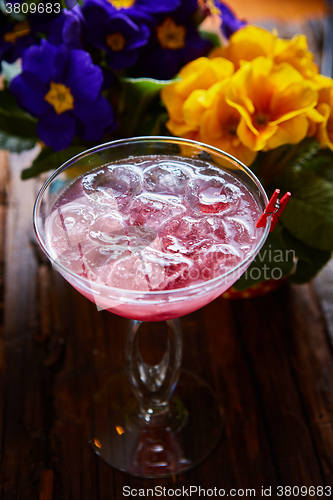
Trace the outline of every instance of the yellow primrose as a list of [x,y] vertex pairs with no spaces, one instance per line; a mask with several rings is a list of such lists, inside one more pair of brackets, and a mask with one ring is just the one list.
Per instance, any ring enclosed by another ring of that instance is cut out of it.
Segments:
[[[327,120],[329,116],[330,100],[330,94],[333,88],[333,80],[327,77],[320,75],[316,76],[321,77],[320,84],[315,87],[318,91],[318,95],[317,104],[315,108],[309,110],[307,114],[309,124],[307,134],[308,137],[316,137],[319,142],[325,142],[322,135],[325,128],[327,124]],[[320,127],[320,131],[321,138],[319,141],[319,129]],[[319,127],[319,123],[321,126]]]
[[210,57],[224,57],[232,61],[237,69],[240,67],[243,61],[251,61],[260,56],[272,58],[275,63],[287,62],[297,70],[306,79],[313,81],[315,87],[318,88],[325,85],[325,77],[319,74],[318,68],[314,61],[314,56],[308,49],[307,38],[303,35],[296,35],[291,39],[284,39],[278,38],[276,31],[270,32],[262,28],[252,25],[248,25],[235,32],[230,38],[229,42],[226,46],[217,48],[211,52]]
[[333,83],[331,80],[331,85],[324,89],[319,92],[318,106],[317,106],[316,110],[322,118],[321,120],[318,119],[316,124],[314,118],[313,121],[316,125],[316,137],[321,146],[328,147],[333,151]]
[[228,60],[221,58],[210,59],[203,57],[188,63],[180,72],[177,80],[173,83],[163,88],[161,94],[162,99],[168,111],[170,119],[167,124],[168,129],[174,134],[184,136],[190,138],[195,138],[199,128],[200,122],[200,116],[206,106],[209,106],[209,100],[211,97],[211,93],[206,94],[206,90],[211,88],[216,82],[226,79],[232,75],[234,68],[233,64]]
[[215,49],[211,52],[210,57],[223,57],[228,59],[234,63],[235,68],[239,68],[242,61],[251,61],[260,56],[268,57],[273,55],[277,38],[276,34],[268,31],[263,28],[252,25],[248,25],[237,31],[231,36],[227,45]]
[[251,62],[243,65],[232,77],[232,82],[228,88],[226,102],[240,113],[241,119],[237,129],[237,135],[245,146],[255,151],[274,148],[286,143],[297,143],[305,137],[308,129],[307,113],[317,105],[318,92],[289,64],[285,63],[277,65],[269,58],[258,57]]
[[248,165],[252,163],[257,153],[252,151],[242,143],[237,135],[237,129],[241,117],[239,112],[233,107],[228,104],[226,100],[226,93],[232,79],[214,85],[214,94],[212,98],[210,106],[204,112],[201,119],[199,135],[199,139],[204,142],[219,148],[233,155]]
[[287,62],[303,75],[303,77],[310,80],[315,77],[319,73],[317,65],[314,62],[314,56],[308,49],[307,39],[306,39],[305,35],[296,35],[290,40],[286,40],[277,38],[274,49],[273,57],[275,62],[278,63]]
[[210,108],[216,89],[216,84],[207,90],[203,89],[197,89],[193,90],[184,102],[182,107],[179,110],[177,120],[171,119],[166,123],[167,127],[174,135],[194,139],[200,139],[199,131],[203,113]]

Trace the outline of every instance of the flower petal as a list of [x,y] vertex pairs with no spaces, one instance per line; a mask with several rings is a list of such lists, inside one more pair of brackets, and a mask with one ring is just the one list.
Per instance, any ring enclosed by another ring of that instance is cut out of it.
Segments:
[[40,138],[46,145],[57,151],[67,148],[71,143],[75,134],[75,119],[71,114],[67,112],[60,114],[56,114],[55,111],[41,117],[38,124],[37,131]]
[[91,141],[97,141],[101,139],[106,129],[112,129],[115,125],[115,116],[112,108],[108,101],[104,97],[100,96],[95,102],[87,101],[80,103],[80,105],[75,108],[74,113],[81,123],[79,134],[84,140]]
[[[10,88],[11,92],[14,94],[20,106],[36,116],[41,116],[50,110],[50,106],[44,99],[44,94],[40,88],[40,84],[32,75],[28,75],[20,74],[11,81]],[[46,94],[46,87],[45,92]]]
[[66,81],[66,83],[69,87],[75,99],[87,99],[91,101],[95,101],[101,89],[103,80],[103,76],[101,68],[93,64],[90,54],[82,50],[72,50],[70,53],[70,57],[68,71],[68,75]]
[[246,22],[238,19],[235,13],[225,4],[219,0],[215,0],[215,4],[221,13],[222,23],[221,27],[223,33],[226,38],[228,38],[235,32],[246,25]]
[[267,125],[255,134],[253,132],[248,126],[247,122],[242,118],[237,128],[237,134],[243,144],[251,150],[258,151],[264,148],[266,144],[267,140],[275,134],[278,127],[276,126]]
[[266,145],[266,149],[273,149],[278,147],[284,144],[296,144],[300,142],[306,136],[308,129],[309,123],[305,114],[300,116],[296,116],[291,119],[284,122],[280,124],[273,136],[268,140]]
[[181,5],[181,0],[137,0],[137,5],[138,9],[150,13],[162,13],[171,11],[176,9]]
[[321,103],[318,107],[318,112],[323,116],[323,121],[319,124],[316,136],[318,141],[322,147],[328,147],[333,151],[333,143],[332,110],[331,106],[327,103]]
[[316,105],[318,97],[318,92],[309,86],[305,86],[303,81],[302,83],[295,83],[288,86],[283,92],[274,94],[271,101],[271,124],[278,124],[306,111],[311,109]]
[[53,79],[56,72],[56,59],[57,49],[52,45],[45,40],[42,40],[40,46],[35,45],[29,48],[24,54],[22,62],[22,68],[24,72],[28,72],[38,76],[38,79],[42,82],[49,82]]

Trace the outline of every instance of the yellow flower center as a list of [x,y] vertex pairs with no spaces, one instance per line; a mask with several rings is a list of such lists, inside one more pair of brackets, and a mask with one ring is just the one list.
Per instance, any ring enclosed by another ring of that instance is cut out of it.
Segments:
[[5,33],[3,37],[4,41],[8,43],[15,43],[17,39],[25,36],[29,34],[30,32],[30,27],[28,21],[23,21],[14,25],[13,30],[10,32]]
[[135,0],[108,0],[111,4],[111,5],[117,9],[125,9],[129,8],[133,6],[135,2]]
[[268,116],[265,113],[259,112],[254,116],[254,123],[259,127],[261,127],[266,126],[269,120]]
[[49,91],[44,97],[45,100],[53,106],[56,113],[61,114],[66,111],[70,110],[74,108],[74,99],[69,88],[62,84],[58,83],[51,82]]
[[236,136],[237,134],[237,123],[233,121],[229,122],[228,122],[227,126],[228,134],[232,136]]
[[157,37],[159,42],[162,47],[173,50],[183,48],[185,44],[186,29],[184,26],[178,25],[170,18],[166,18],[161,25],[157,27]]
[[124,37],[121,33],[114,33],[112,34],[108,34],[106,37],[106,42],[108,46],[113,51],[122,51],[126,44],[126,41]]

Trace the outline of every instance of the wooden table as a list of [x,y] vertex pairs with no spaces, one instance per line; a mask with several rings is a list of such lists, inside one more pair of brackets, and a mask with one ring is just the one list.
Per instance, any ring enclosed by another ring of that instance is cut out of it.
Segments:
[[312,285],[287,287],[264,297],[250,300],[230,301],[219,299],[182,320],[184,331],[184,367],[195,372],[209,382],[218,394],[225,411],[225,432],[216,449],[202,465],[189,473],[166,480],[151,481],[135,479],[112,469],[95,456],[88,445],[92,396],[109,376],[123,366],[122,351],[126,321],[106,312],[98,312],[95,306],[72,289],[40,256],[33,244],[31,216],[32,207],[39,181],[21,182],[19,172],[23,166],[21,157],[13,155],[11,169],[3,152],[0,169],[0,197],[1,327],[0,355],[1,379],[0,419],[1,455],[0,498],[5,500],[20,499],[108,500],[122,498],[122,486],[145,487],[158,484],[171,486],[192,485],[226,488],[259,488],[263,485],[325,485],[333,481],[333,362],[330,338],[333,328],[333,265],[329,266]]
[[113,470],[94,455],[89,446],[92,397],[111,374],[121,369],[123,362],[122,349],[127,321],[106,312],[98,312],[95,306],[72,289],[40,256],[33,243],[31,212],[39,181],[22,182],[19,177],[20,170],[29,163],[29,158],[12,155],[10,165],[6,154],[2,152],[0,159],[0,408],[1,463],[0,498],[4,500],[109,500],[122,498],[123,485],[139,488],[157,485],[173,487],[196,485],[208,488],[255,488],[259,497],[261,486],[294,485],[319,486],[333,483],[333,364],[332,349],[333,327],[333,267],[332,262],[311,285],[286,287],[274,293],[258,299],[234,301],[219,299],[182,320],[184,332],[184,367],[201,376],[214,388],[224,408],[225,430],[217,448],[201,466],[185,474],[165,480],[141,480]]

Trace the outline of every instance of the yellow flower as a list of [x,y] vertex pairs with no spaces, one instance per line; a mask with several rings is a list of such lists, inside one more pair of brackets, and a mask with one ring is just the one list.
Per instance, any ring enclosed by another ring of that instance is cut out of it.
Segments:
[[203,111],[209,104],[210,94],[205,91],[212,87],[215,83],[231,76],[234,69],[233,64],[228,60],[221,58],[210,59],[203,57],[191,62],[184,67],[179,74],[179,78],[173,83],[163,88],[161,95],[163,101],[168,111],[170,119],[167,124],[168,129],[175,135],[193,138],[197,137],[200,124],[200,117]]
[[308,49],[307,40],[304,35],[296,35],[290,40],[286,40],[277,38],[274,49],[273,57],[275,62],[278,63],[287,62],[292,66],[306,79],[310,80],[316,77],[319,71],[317,66],[314,62],[314,56]]
[[223,57],[228,59],[234,63],[235,68],[239,68],[242,61],[251,61],[260,56],[272,56],[277,38],[276,34],[259,27],[252,25],[248,25],[237,31],[231,36],[227,45],[215,49],[211,52],[210,57]]
[[286,143],[297,143],[305,137],[308,129],[307,113],[314,108],[317,102],[318,92],[307,83],[298,72],[288,63],[275,65],[271,59],[259,57],[251,62],[243,65],[232,78],[232,83],[228,88],[226,99],[227,103],[238,111],[242,117],[237,128],[237,134],[243,144],[252,150],[272,149]]
[[[333,83],[331,80],[331,85],[319,91],[318,105],[315,111],[318,113],[317,117],[315,114],[310,117],[310,122],[312,118],[312,130],[321,146],[328,147],[333,151]],[[318,115],[321,117],[319,119]]]
[[229,42],[226,46],[215,49],[211,52],[210,57],[224,57],[234,62],[235,68],[239,68],[244,61],[251,61],[260,56],[272,58],[276,64],[286,62],[292,66],[306,79],[312,81],[315,88],[320,88],[325,85],[326,78],[319,74],[318,68],[314,61],[314,56],[308,49],[307,38],[303,35],[296,35],[290,40],[278,38],[276,30],[272,33],[262,28],[252,25],[248,25],[235,32],[230,38]]
[[232,77],[230,80],[215,84],[211,92],[214,92],[209,108],[204,111],[201,121],[199,135],[200,140],[216,147],[233,155],[246,164],[250,165],[255,158],[256,152],[252,151],[241,142],[237,134],[237,130],[241,116],[239,112],[233,107],[228,104],[226,100],[226,95],[228,88],[232,81]]

